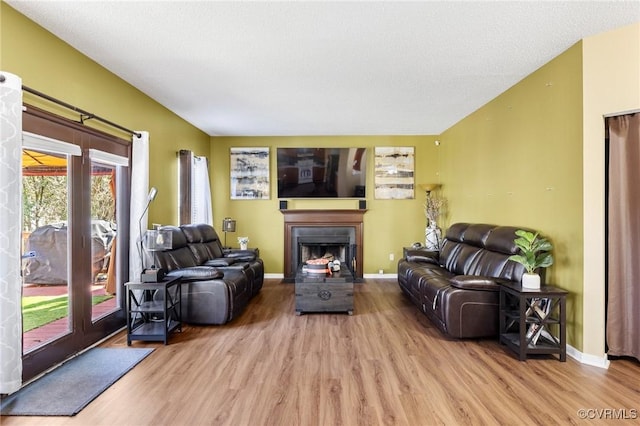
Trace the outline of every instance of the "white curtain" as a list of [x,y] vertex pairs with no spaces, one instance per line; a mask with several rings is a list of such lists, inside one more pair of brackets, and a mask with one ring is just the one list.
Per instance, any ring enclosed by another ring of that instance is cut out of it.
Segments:
[[20,77],[0,70],[0,143],[2,147],[0,151],[0,221],[0,393],[8,394],[18,390],[22,383],[22,318],[21,301],[22,293],[21,266],[21,186],[22,104],[22,82]]
[[[142,131],[137,131],[141,136],[133,135],[132,140],[131,191],[130,210],[130,222],[129,281],[139,281],[142,270],[141,245],[141,239],[140,234],[147,229],[147,214],[141,219],[147,203],[147,199],[149,188],[149,136],[148,132]],[[142,223],[142,231],[140,228],[140,223]]]
[[205,223],[213,226],[211,194],[208,167],[208,162],[206,157],[192,156],[191,197],[191,223]]

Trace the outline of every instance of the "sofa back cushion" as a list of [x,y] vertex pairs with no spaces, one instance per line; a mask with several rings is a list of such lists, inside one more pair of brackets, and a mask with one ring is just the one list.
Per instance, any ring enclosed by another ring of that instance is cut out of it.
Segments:
[[154,256],[156,265],[168,272],[177,269],[181,268],[197,266],[197,262],[187,244],[186,237],[180,228],[175,226],[162,226],[160,230],[169,230],[172,234],[172,248],[169,250],[159,252],[155,252]]
[[518,249],[514,241],[516,238],[515,232],[521,228],[509,226],[499,226],[494,228],[488,236],[485,242],[485,247],[489,250],[510,255],[516,254],[518,253]]
[[466,230],[471,224],[465,223],[457,223],[452,225],[447,229],[445,237],[447,241],[462,242],[464,241],[464,234]]
[[514,243],[515,231],[522,228],[484,224],[475,224],[459,223],[451,226],[447,231],[440,254],[440,264],[447,269],[457,275],[477,275],[515,281],[519,281],[524,270],[523,266],[508,259],[512,254],[516,254],[518,250]]
[[494,225],[484,224],[471,224],[465,229],[463,236],[463,242],[466,244],[481,248],[485,248],[485,243],[491,233],[495,227]]
[[207,224],[187,224],[180,227],[184,234],[188,245],[198,265],[202,265],[209,260],[224,256],[222,246],[214,228]]
[[447,247],[447,250],[443,250],[441,254],[441,265],[445,267],[448,270],[456,275],[467,275],[471,265],[480,253],[482,249],[464,243],[456,242],[447,242],[446,245],[452,247]]

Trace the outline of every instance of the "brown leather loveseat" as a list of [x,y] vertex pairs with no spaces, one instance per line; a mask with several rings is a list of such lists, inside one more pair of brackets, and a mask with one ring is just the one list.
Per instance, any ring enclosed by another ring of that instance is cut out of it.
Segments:
[[241,314],[251,299],[259,293],[263,285],[264,277],[264,266],[257,249],[247,250],[224,250],[215,229],[207,224],[189,224],[180,226],[164,226],[159,229],[172,231],[172,249],[155,253],[155,264],[166,272],[167,277],[180,277],[182,281],[182,318],[184,322],[192,324],[223,324],[236,318]]
[[522,228],[484,224],[457,223],[448,228],[440,252],[420,250],[409,250],[398,264],[398,283],[405,295],[444,333],[455,338],[472,338],[497,336],[499,329],[499,295],[500,283],[505,281],[520,282],[524,269],[522,265],[508,259],[512,254],[517,254],[518,250],[514,243],[515,231]]

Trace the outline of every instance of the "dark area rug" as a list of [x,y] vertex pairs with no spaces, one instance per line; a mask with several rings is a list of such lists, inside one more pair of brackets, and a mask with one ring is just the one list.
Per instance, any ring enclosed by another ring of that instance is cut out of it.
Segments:
[[8,416],[74,416],[94,399],[152,352],[154,348],[94,348],[70,360],[14,393],[1,400],[1,414]]

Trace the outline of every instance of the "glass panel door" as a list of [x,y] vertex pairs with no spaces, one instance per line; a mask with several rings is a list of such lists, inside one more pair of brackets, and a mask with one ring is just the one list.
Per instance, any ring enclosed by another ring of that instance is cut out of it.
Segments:
[[108,165],[92,160],[91,165],[91,199],[90,203],[91,213],[91,275],[92,279],[91,286],[91,316],[92,322],[119,309],[118,303],[120,288],[117,282],[118,272],[116,235],[117,231],[116,198],[116,166]]
[[22,303],[23,325],[23,353],[28,353],[71,332],[70,309],[69,255],[70,251],[69,214],[69,179],[68,156],[42,151],[24,149],[23,154],[23,165],[22,270],[23,292]]
[[[23,332],[23,380],[28,380],[126,326],[122,289],[128,268],[129,234],[128,217],[130,185],[128,168],[132,143],[34,108],[27,108],[23,114],[23,212],[23,293],[25,297],[24,322],[33,324],[32,318],[38,316],[38,326]],[[45,299],[26,299],[34,294]]]

